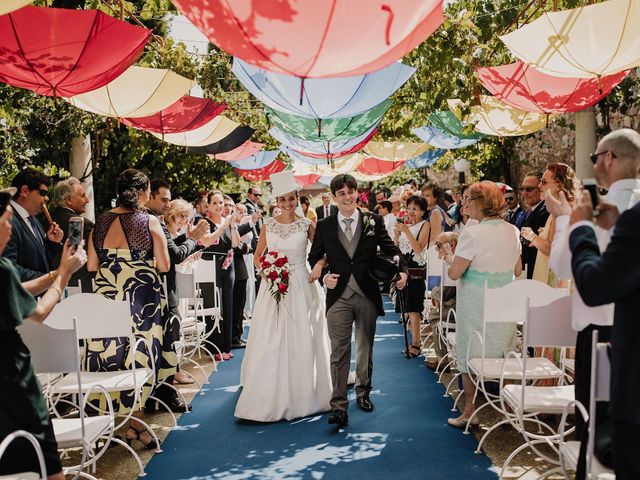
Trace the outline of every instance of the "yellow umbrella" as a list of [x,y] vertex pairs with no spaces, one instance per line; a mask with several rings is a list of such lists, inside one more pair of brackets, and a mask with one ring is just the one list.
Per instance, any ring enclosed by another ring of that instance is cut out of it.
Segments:
[[407,160],[418,156],[426,152],[430,147],[426,143],[414,142],[369,142],[364,148],[364,150],[367,154],[380,160],[391,161],[398,161]]
[[31,3],[34,0],[3,0],[0,4],[0,15],[8,14]]
[[219,141],[228,135],[240,125],[233,121],[222,115],[219,115],[199,128],[189,131],[172,134],[163,134],[150,132],[152,135],[169,143],[176,145],[192,147],[197,147],[206,146]]
[[640,24],[640,0],[608,0],[610,1],[564,11],[546,13],[534,21],[500,38],[514,55],[539,70],[552,76],[578,78],[588,78],[613,74],[640,65],[640,36],[637,29]]
[[480,105],[472,105],[470,114],[463,118],[461,112],[461,99],[449,99],[448,104],[451,111],[465,124],[473,124],[475,131],[494,136],[519,136],[532,133],[545,127],[550,119],[556,117],[533,112],[529,112],[511,107],[492,96],[480,96]]
[[296,175],[307,175],[312,174],[324,176],[327,175],[333,175],[343,173],[353,173],[357,167],[361,164],[365,157],[361,153],[357,153],[334,160],[334,165],[332,169],[330,165],[323,164],[321,165],[313,165],[297,161],[293,161],[293,170]]
[[66,99],[77,107],[90,112],[102,115],[121,118],[130,117],[143,117],[152,115],[171,105],[188,93],[191,88],[195,85],[194,81],[181,76],[169,70],[132,66],[121,75],[105,86],[87,93],[82,94]]

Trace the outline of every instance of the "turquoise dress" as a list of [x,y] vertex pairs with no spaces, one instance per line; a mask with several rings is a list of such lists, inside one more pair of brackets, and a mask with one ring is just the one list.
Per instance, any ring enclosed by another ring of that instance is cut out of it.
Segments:
[[[460,279],[457,297],[456,322],[456,346],[458,369],[465,374],[469,371],[466,362],[467,357],[468,341],[475,330],[482,334],[484,302],[484,286],[486,282],[489,288],[499,288],[514,280],[514,268],[520,255],[519,231],[512,225],[502,220],[489,220],[467,227],[462,231],[455,254],[472,262]],[[516,335],[516,323],[487,325],[485,337],[485,358],[501,358],[507,352],[515,349]],[[471,346],[470,358],[480,357],[482,352],[479,341],[475,339]]]

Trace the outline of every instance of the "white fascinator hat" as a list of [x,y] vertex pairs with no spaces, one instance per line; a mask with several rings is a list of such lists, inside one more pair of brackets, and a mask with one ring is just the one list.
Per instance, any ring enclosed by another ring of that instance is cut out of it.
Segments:
[[290,192],[301,190],[302,186],[295,180],[292,170],[287,170],[270,175],[270,180],[272,187],[272,193],[273,197],[278,197]]

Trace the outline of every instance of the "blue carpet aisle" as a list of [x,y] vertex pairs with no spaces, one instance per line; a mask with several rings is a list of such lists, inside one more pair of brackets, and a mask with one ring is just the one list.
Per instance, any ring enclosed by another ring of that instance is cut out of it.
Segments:
[[[181,417],[178,429],[170,433],[162,446],[164,453],[154,456],[146,470],[151,480],[262,479],[378,479],[401,478],[426,479],[496,479],[496,475],[488,457],[474,454],[476,440],[447,425],[451,400],[443,398],[443,387],[435,383],[435,375],[427,370],[423,358],[407,360],[400,353],[403,348],[402,332],[396,313],[388,313],[378,320],[377,335],[374,351],[374,367],[372,399],[376,409],[371,413],[362,412],[352,400],[349,411],[350,423],[345,430],[337,431],[327,423],[327,414],[286,422],[263,424],[237,421],[232,415],[239,394],[238,384],[242,350],[235,350],[235,359],[222,365],[218,373],[214,373],[206,395],[194,398],[194,412]],[[386,301],[385,309],[392,309],[392,305]]]

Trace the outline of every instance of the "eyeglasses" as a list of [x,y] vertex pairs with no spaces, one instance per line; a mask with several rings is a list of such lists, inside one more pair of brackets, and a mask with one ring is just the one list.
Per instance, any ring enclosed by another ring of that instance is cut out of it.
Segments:
[[41,197],[44,197],[49,195],[49,193],[48,189],[31,189],[38,191]]
[[509,202],[517,200],[514,198],[516,197],[505,197],[505,201]]
[[612,158],[617,158],[617,157],[614,152],[613,152],[609,150],[590,154],[590,159],[594,165],[596,164],[599,156],[604,154],[611,153]]
[[520,188],[521,190],[530,193],[528,192],[532,192],[539,189],[537,188],[539,187],[529,186],[521,186]]
[[543,179],[540,180],[540,184],[543,185],[545,185],[549,183],[553,183],[556,181],[554,180],[547,180],[543,178]]

